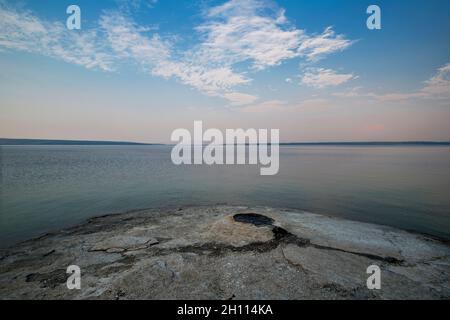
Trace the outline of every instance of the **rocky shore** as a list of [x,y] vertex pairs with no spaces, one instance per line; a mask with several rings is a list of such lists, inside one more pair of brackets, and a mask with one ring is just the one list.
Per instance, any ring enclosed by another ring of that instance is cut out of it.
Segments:
[[[176,209],[137,211],[94,218],[81,225],[22,243],[0,252],[0,299],[6,299],[410,299],[450,299],[450,244],[427,237],[387,227],[333,218],[301,211],[256,207],[215,206],[211,207],[188,207]],[[81,269],[81,289],[68,290],[66,284],[68,265],[78,265]],[[369,290],[365,284],[369,275],[365,272],[371,264],[381,268],[381,290]]]

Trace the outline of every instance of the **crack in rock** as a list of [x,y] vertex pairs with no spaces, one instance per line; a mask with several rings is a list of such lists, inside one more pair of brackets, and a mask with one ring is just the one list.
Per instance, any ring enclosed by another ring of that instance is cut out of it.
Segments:
[[368,258],[372,260],[378,260],[376,261],[386,262],[390,264],[400,265],[404,263],[404,260],[393,257],[387,256],[385,257],[373,254],[351,251],[333,247],[324,246],[322,245],[312,244],[309,246],[316,248],[316,249],[327,250],[342,252],[356,255]]
[[[121,246],[121,244],[119,241],[116,243],[110,246],[106,246],[98,245],[95,247],[88,250],[90,252],[97,252],[116,253],[120,253],[140,250],[147,249],[150,247],[160,243],[157,239],[151,239],[141,244],[132,245],[127,247],[125,246]],[[126,243],[122,243],[125,244],[126,246]]]

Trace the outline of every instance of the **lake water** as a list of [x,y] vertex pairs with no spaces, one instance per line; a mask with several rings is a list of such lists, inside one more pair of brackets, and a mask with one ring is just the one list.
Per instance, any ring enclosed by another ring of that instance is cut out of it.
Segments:
[[46,232],[73,225],[93,216],[139,208],[216,204],[245,205],[254,205],[295,208],[350,219],[388,225],[429,234],[450,240],[450,147],[410,146],[381,147],[315,146],[284,146],[280,148],[280,173],[275,176],[260,176],[258,167],[246,165],[198,166],[174,166],[170,158],[171,146],[2,146],[0,150],[1,170],[0,215],[0,246],[4,247]]

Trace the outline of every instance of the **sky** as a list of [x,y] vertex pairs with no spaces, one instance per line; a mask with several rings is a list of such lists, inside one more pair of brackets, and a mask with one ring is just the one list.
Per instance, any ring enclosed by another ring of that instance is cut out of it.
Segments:
[[[203,120],[203,128],[256,128],[279,129],[281,142],[306,141],[365,141],[450,140],[450,1],[442,0],[423,1],[413,0],[363,1],[359,0],[288,1],[232,0],[227,1],[133,0],[92,1],[88,0],[72,0],[10,1],[0,0],[0,138],[76,139],[170,143],[171,132],[179,127],[193,130],[194,120]],[[81,30],[70,30],[66,27],[67,7],[74,4],[81,8]],[[369,30],[366,25],[368,5],[377,4],[381,10],[381,30]]]

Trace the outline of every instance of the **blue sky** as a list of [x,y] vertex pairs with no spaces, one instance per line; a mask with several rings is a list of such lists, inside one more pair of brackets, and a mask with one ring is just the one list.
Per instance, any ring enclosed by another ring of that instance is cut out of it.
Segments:
[[[194,120],[204,120],[205,127],[226,128],[279,128],[282,141],[419,140],[450,140],[450,21],[448,17],[450,2],[442,0],[424,1],[288,1],[231,0],[227,1],[126,0],[103,1],[0,1],[0,133],[2,137],[31,138],[126,140],[153,142],[168,142],[172,131],[180,127],[191,128]],[[81,30],[69,30],[65,27],[66,9],[71,3],[81,7]],[[382,30],[369,30],[366,26],[366,9],[371,3],[381,7]]]

